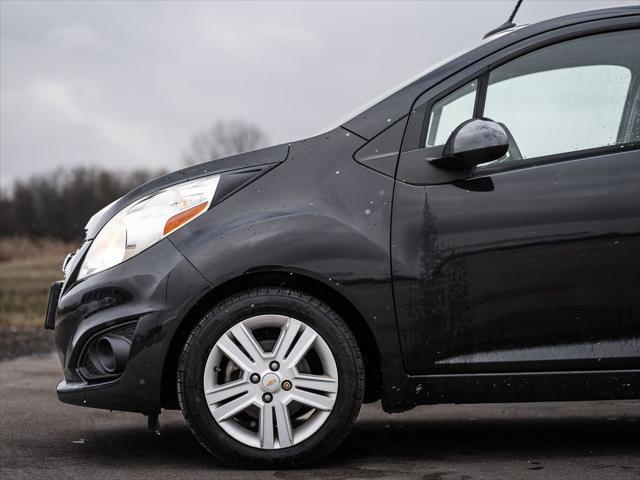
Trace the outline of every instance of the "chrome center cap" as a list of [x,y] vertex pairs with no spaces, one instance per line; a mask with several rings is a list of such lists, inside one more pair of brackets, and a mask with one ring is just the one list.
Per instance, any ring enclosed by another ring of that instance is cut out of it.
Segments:
[[281,383],[279,376],[276,374],[271,372],[264,375],[262,379],[262,385],[265,390],[272,393],[280,389]]

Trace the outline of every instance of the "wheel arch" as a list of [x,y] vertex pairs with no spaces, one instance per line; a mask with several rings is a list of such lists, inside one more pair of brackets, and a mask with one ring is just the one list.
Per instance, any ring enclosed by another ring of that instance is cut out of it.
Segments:
[[345,322],[353,332],[364,359],[365,373],[365,403],[373,402],[381,398],[383,390],[383,378],[381,370],[381,361],[378,344],[369,326],[357,308],[343,295],[333,288],[307,275],[284,271],[260,271],[233,278],[215,287],[201,297],[182,319],[172,338],[163,363],[161,391],[161,403],[163,408],[179,408],[176,389],[176,375],[179,356],[188,335],[196,324],[209,309],[228,296],[252,288],[274,286],[290,288],[311,295],[328,304]]

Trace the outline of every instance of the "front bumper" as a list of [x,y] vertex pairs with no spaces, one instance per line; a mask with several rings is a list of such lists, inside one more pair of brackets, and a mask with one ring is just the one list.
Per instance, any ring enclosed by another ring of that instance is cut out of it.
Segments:
[[[175,332],[181,320],[198,300],[209,290],[209,284],[172,244],[167,238],[117,266],[70,285],[63,285],[55,313],[55,335],[57,351],[64,371],[64,380],[57,385],[58,398],[65,403],[116,410],[134,411],[148,414],[158,412],[161,406],[162,372],[166,355]],[[80,368],[84,350],[90,341],[102,332],[128,322],[137,322],[132,339],[128,359],[122,373],[107,379],[88,379],[85,369]],[[68,278],[73,279],[73,272],[68,272]],[[79,268],[79,260],[73,268]]]

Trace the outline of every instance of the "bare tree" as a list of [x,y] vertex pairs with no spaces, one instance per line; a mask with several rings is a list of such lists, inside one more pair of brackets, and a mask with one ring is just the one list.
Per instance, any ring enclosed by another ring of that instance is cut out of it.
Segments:
[[197,134],[192,138],[189,150],[183,156],[184,164],[191,165],[205,162],[230,155],[246,152],[265,145],[267,141],[265,133],[257,126],[241,120],[233,120],[231,121],[218,121],[209,128]]
[[57,170],[36,175],[24,180],[19,180],[14,183],[11,195],[0,193],[0,236],[11,236],[50,237],[65,240],[81,240],[84,231],[83,227],[91,216],[106,205],[145,182],[165,172],[151,171],[109,171],[96,168],[79,167],[71,170]]

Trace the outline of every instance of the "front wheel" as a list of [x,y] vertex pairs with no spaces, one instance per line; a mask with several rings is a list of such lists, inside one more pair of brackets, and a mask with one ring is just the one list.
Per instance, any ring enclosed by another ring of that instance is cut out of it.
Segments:
[[184,346],[178,365],[178,394],[183,414],[195,435],[208,451],[223,463],[250,468],[272,468],[298,466],[318,460],[327,455],[345,439],[359,411],[364,393],[364,371],[362,358],[355,338],[341,318],[323,302],[297,291],[274,287],[254,289],[233,296],[211,309],[194,328]]

